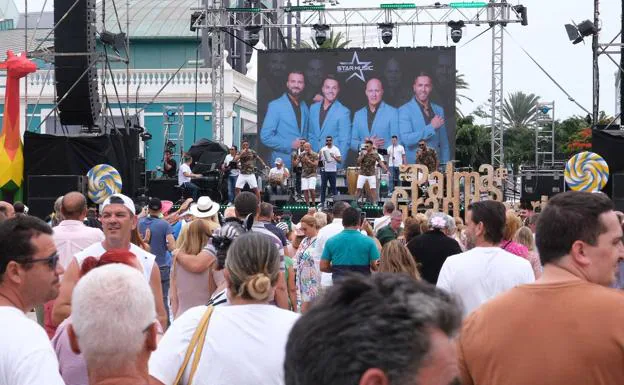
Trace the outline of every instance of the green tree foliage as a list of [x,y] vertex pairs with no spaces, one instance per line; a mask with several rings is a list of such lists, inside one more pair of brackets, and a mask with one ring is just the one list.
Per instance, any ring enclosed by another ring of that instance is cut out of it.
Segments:
[[473,103],[473,99],[472,99],[460,92],[460,91],[469,89],[469,83],[464,79],[464,75],[456,71],[456,113],[459,117],[464,118],[463,114],[459,107],[462,103],[462,100],[467,100]]
[[476,168],[483,164],[488,164],[491,160],[491,139],[489,127],[481,125],[474,125],[474,116],[470,115],[464,117],[458,116],[457,121],[456,150],[456,159],[459,167],[472,167]]
[[527,94],[521,91],[516,91],[518,92],[510,93],[503,103],[503,124],[506,129],[513,129],[522,127],[526,128],[530,126],[532,123],[536,113],[536,104],[540,98],[533,93]]
[[346,39],[346,35],[342,32],[335,33],[332,29],[329,35],[322,45],[318,45],[313,35],[310,39],[310,42],[301,40],[301,49],[334,49],[345,48],[352,41]]

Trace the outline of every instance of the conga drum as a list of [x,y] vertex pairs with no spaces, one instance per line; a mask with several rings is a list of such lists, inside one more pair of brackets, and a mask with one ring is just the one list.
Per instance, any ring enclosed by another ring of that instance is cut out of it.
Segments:
[[349,167],[348,166],[346,175],[348,190],[349,195],[355,195],[357,187],[357,181],[359,173],[359,167]]

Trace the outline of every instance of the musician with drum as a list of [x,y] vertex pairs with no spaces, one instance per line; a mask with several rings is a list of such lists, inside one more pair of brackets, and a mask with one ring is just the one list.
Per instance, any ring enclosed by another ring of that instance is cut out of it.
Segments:
[[255,151],[249,148],[249,141],[242,141],[242,151],[234,157],[234,161],[240,162],[240,173],[236,182],[236,194],[237,196],[247,183],[250,188],[255,194],[259,202],[261,201],[257,180],[255,173],[256,160],[257,161],[261,162],[264,168],[268,168],[265,162],[259,157]]
[[287,193],[287,181],[290,176],[289,170],[284,166],[282,158],[276,158],[275,163],[275,167],[271,168],[268,175],[269,181],[269,189],[272,194],[279,194],[279,195]]
[[388,169],[381,155],[375,149],[371,140],[366,140],[364,148],[360,153],[357,160],[358,165],[360,168],[360,173],[357,180],[357,188],[356,193],[358,201],[360,199],[364,185],[368,182],[370,190],[370,195],[366,198],[370,203],[374,204],[377,202],[376,197],[376,183],[377,185],[376,169],[377,163],[388,173]]
[[297,157],[297,162],[301,162],[302,166],[302,188],[307,206],[311,207],[315,205],[315,193],[317,169],[319,161],[319,157],[317,153],[313,152],[310,143],[306,142],[304,146],[304,152]]
[[298,158],[304,151],[304,145],[307,141],[304,139],[300,139],[299,145],[291,154],[291,160],[292,170],[295,176],[295,190],[297,194],[302,194],[301,184],[302,170],[302,166],[300,162],[298,162]]

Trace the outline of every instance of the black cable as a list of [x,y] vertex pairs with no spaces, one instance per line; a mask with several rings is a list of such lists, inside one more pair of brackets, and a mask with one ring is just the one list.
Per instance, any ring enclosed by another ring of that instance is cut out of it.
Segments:
[[234,34],[233,34],[225,28],[219,27],[218,29],[221,31],[226,33],[238,40],[242,42],[246,45],[254,49],[259,50],[256,48],[245,40],[243,39],[242,39]]
[[491,26],[485,30],[474,37],[465,43],[458,47],[458,48],[462,48],[464,47],[473,41],[487,32],[492,29],[492,26]]
[[[118,105],[121,113],[121,115],[124,121],[124,127],[128,136],[130,129],[126,116],[122,107],[119,95],[114,77],[108,56],[107,49],[106,45],[103,45],[105,53],[105,64],[108,69],[111,76],[111,79],[117,100]],[[113,124],[115,127],[114,120],[113,120]]]

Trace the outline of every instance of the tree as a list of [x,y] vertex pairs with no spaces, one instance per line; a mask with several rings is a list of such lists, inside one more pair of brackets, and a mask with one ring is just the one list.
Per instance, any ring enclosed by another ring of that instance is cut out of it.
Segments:
[[504,128],[511,129],[522,127],[526,128],[530,126],[536,114],[536,105],[540,98],[533,93],[527,94],[519,90],[518,92],[510,93],[503,103],[503,120]]
[[314,36],[310,38],[311,43],[301,40],[301,49],[329,49],[344,48],[352,41],[346,39],[346,35],[342,32],[335,33],[332,29],[329,35],[322,45],[318,45]]
[[514,173],[518,171],[521,164],[535,164],[535,131],[534,127],[519,126],[518,128],[504,130],[503,134],[504,150],[504,158],[505,164],[509,165],[513,169]]
[[491,137],[489,127],[474,124],[474,116],[470,115],[464,117],[458,117],[457,122],[456,147],[456,158],[459,166],[476,168],[483,164],[488,164],[491,160]]
[[469,85],[464,78],[464,74],[462,74],[456,71],[456,113],[459,117],[464,118],[464,116],[459,107],[462,103],[462,100],[467,100],[473,103],[473,99],[459,92],[461,90],[469,90]]

